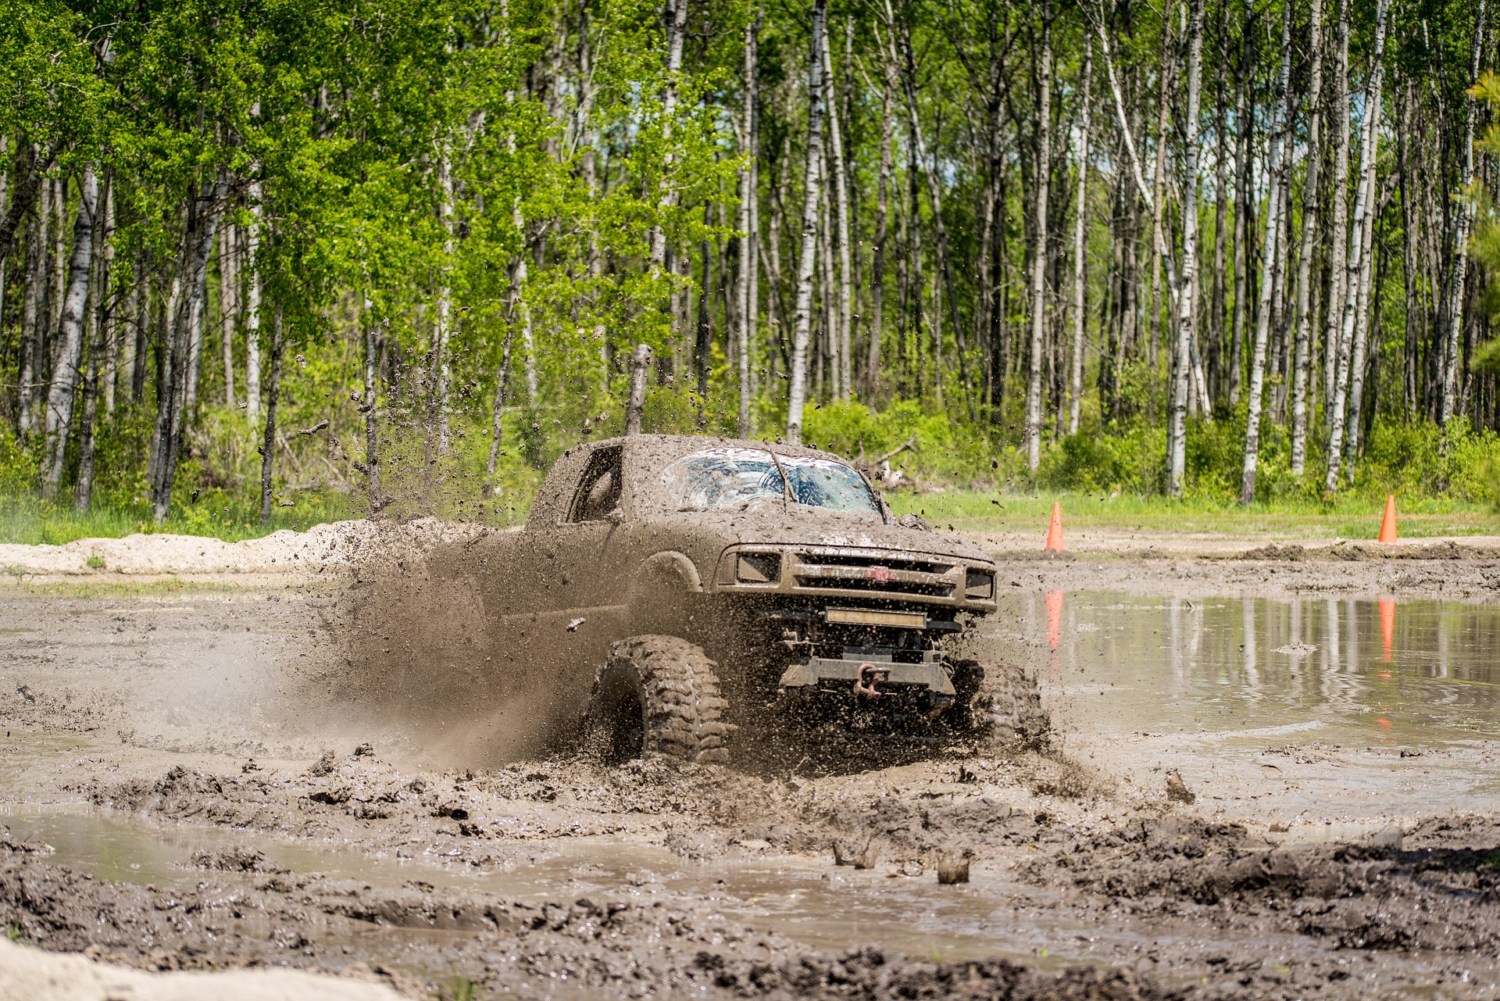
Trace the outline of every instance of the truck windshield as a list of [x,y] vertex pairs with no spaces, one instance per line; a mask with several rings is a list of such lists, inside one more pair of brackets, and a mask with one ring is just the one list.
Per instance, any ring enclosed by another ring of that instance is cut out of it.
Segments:
[[842,463],[825,458],[780,456],[780,465],[768,450],[733,447],[715,447],[697,452],[671,462],[660,474],[666,500],[678,510],[702,510],[739,506],[761,498],[778,499],[787,496],[796,503],[839,511],[880,514],[879,505],[870,488],[854,469]]

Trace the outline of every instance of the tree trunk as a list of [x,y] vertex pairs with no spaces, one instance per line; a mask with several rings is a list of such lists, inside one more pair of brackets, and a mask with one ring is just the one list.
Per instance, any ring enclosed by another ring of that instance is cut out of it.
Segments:
[[245,251],[242,259],[248,274],[245,310],[246,370],[246,417],[252,427],[259,423],[261,370],[259,336],[261,304],[261,270],[258,259],[258,252],[263,215],[261,200],[261,183],[257,180],[250,183],[248,196],[251,220],[244,233]]
[[[150,304],[147,282],[137,278],[132,297],[133,304],[132,313],[133,329],[130,382],[130,403],[139,404],[144,397],[146,373],[149,352],[146,334]],[[145,275],[145,266],[138,263],[138,275]]]
[[1044,0],[1041,13],[1042,25],[1039,82],[1033,252],[1031,284],[1031,327],[1025,428],[1028,470],[1034,477],[1039,467],[1042,414],[1041,407],[1042,350],[1045,325],[1045,273],[1047,258],[1048,185],[1050,173],[1052,51],[1051,44],[1052,0]]
[[163,378],[158,383],[158,411],[151,481],[154,519],[159,523],[165,520],[170,510],[174,476],[181,445],[185,404],[190,332],[195,291],[205,282],[207,262],[214,242],[219,205],[225,185],[222,179],[210,187],[205,181],[203,192],[191,198],[185,237],[181,245],[184,255],[168,310]]
[[1293,479],[1301,479],[1305,469],[1308,406],[1307,399],[1311,373],[1312,317],[1309,308],[1312,262],[1317,243],[1320,188],[1322,91],[1322,0],[1312,0],[1310,46],[1312,58],[1309,98],[1309,120],[1301,243],[1295,294],[1295,314],[1290,471]]
[[[49,214],[43,210],[28,227],[21,328],[22,345],[19,372],[17,427],[18,436],[24,441],[31,438],[35,433],[45,370],[45,334],[44,303],[46,280],[48,243],[46,229]],[[42,186],[42,202],[50,202],[49,186]]]
[[[1351,454],[1359,434],[1359,397],[1364,389],[1365,346],[1361,341],[1367,325],[1363,319],[1369,301],[1365,299],[1372,256],[1367,241],[1374,201],[1376,177],[1376,144],[1380,114],[1380,87],[1386,38],[1386,15],[1391,7],[1388,0],[1380,0],[1376,31],[1376,47],[1370,69],[1370,80],[1365,88],[1363,137],[1359,157],[1359,189],[1355,193],[1355,220],[1350,228],[1343,315],[1343,330],[1340,334],[1340,358],[1334,404],[1334,422],[1328,439],[1328,474],[1323,481],[1323,489],[1330,494],[1338,490],[1338,475],[1348,437]],[[1340,33],[1347,39],[1347,27],[1341,24]],[[1347,19],[1347,5],[1340,18]]]
[[755,289],[758,266],[756,248],[758,237],[755,227],[758,194],[757,171],[757,98],[758,69],[757,46],[761,15],[758,8],[745,27],[743,140],[746,163],[741,175],[739,228],[742,234],[739,260],[738,317],[736,327],[736,356],[739,386],[738,431],[741,437],[749,437],[753,430],[751,420],[752,387],[751,380],[751,342],[758,318],[758,299]]
[[93,238],[95,267],[91,283],[94,290],[91,330],[86,374],[83,389],[83,409],[79,437],[79,463],[75,489],[74,505],[76,513],[85,514],[90,508],[95,464],[96,424],[100,393],[100,381],[104,357],[110,337],[110,313],[107,295],[111,258],[107,241],[112,227],[108,222],[112,215],[110,181],[106,172],[106,179],[98,200]]
[[[828,106],[829,157],[832,167],[833,196],[831,204],[837,247],[838,267],[836,305],[836,321],[832,331],[837,343],[836,353],[839,369],[836,380],[839,399],[847,401],[850,397],[852,376],[852,295],[850,229],[850,202],[841,126],[835,104],[830,99]],[[834,91],[834,79],[830,45],[825,31],[823,46],[823,67],[826,90],[830,96]]]
[[[1455,405],[1460,366],[1459,345],[1465,313],[1465,286],[1468,267],[1467,247],[1474,210],[1472,201],[1464,200],[1459,204],[1455,230],[1452,268],[1446,307],[1447,326],[1442,358],[1442,389],[1439,421],[1445,425],[1458,414]],[[1473,184],[1475,173],[1474,141],[1477,101],[1471,97],[1466,103],[1466,113],[1463,149],[1462,187],[1466,190]],[[1478,80],[1485,31],[1486,0],[1479,0],[1474,30],[1469,81]]]
[[[1215,234],[1211,300],[1208,313],[1210,334],[1207,340],[1208,367],[1206,392],[1218,401],[1226,398],[1227,382],[1222,334],[1227,306],[1226,251],[1228,240],[1226,229],[1229,151],[1228,138],[1228,74],[1215,74],[1216,133],[1214,222]],[[1219,6],[1218,41],[1217,55],[1220,65],[1228,66],[1228,3]]]
[[1243,383],[1244,337],[1248,307],[1251,264],[1248,245],[1252,238],[1252,137],[1254,122],[1253,72],[1252,68],[1254,16],[1251,0],[1244,0],[1241,22],[1242,43],[1239,67],[1235,122],[1237,136],[1234,239],[1234,300],[1228,371],[1228,397],[1231,408],[1238,403]]
[[1194,369],[1192,354],[1196,334],[1197,316],[1198,196],[1200,91],[1204,11],[1204,0],[1192,0],[1189,27],[1188,82],[1185,146],[1187,160],[1183,184],[1182,217],[1183,233],[1182,264],[1178,281],[1171,389],[1169,404],[1169,495],[1181,497],[1185,469],[1186,415],[1190,390],[1190,375]]
[[57,340],[52,375],[46,402],[43,424],[45,441],[42,492],[48,498],[55,496],[63,473],[67,443],[73,423],[73,406],[81,365],[93,262],[95,218],[98,195],[98,183],[92,165],[85,165],[79,178],[79,203],[75,219],[72,252],[69,262],[65,296],[57,327]]
[[1151,274],[1149,305],[1146,317],[1148,340],[1148,361],[1154,375],[1156,371],[1158,335],[1161,316],[1161,256],[1159,250],[1163,239],[1164,191],[1172,83],[1175,75],[1175,69],[1171,39],[1172,0],[1165,0],[1162,13],[1156,152],[1153,173],[1153,188]]
[[804,205],[798,279],[797,285],[786,438],[791,444],[799,444],[801,440],[807,381],[807,358],[812,318],[812,298],[818,230],[820,191],[820,169],[823,153],[822,121],[824,97],[822,74],[822,49],[826,32],[827,0],[813,0],[812,45],[808,76],[809,112],[809,132],[804,190]]
[[10,198],[4,216],[0,218],[0,260],[8,259],[13,251],[21,224],[34,207],[43,188],[42,171],[46,166],[38,163],[34,144],[23,134],[16,145],[16,152],[10,172]]
[[[663,180],[658,208],[663,212],[675,204],[673,190],[667,182],[675,158],[671,150],[672,127],[679,96],[677,79],[680,72],[686,23],[688,0],[667,0],[666,20],[666,80],[663,94],[662,135],[665,152],[663,158]],[[664,232],[659,222],[650,231],[650,262],[653,269],[662,269],[666,262],[667,250]]]
[[449,153],[445,150],[439,158],[438,167],[440,194],[439,216],[443,234],[443,256],[439,269],[439,287],[437,291],[436,314],[432,335],[430,397],[428,402],[429,440],[435,433],[437,452],[447,454],[449,442],[448,409],[448,390],[450,378],[449,346],[453,312],[450,273],[455,264],[455,195]]
[[282,366],[283,341],[282,305],[277,301],[273,312],[269,383],[267,389],[267,403],[261,453],[260,511],[262,524],[267,526],[271,524],[272,502],[272,481],[277,433],[277,416]]
[[1333,174],[1330,187],[1332,215],[1328,244],[1330,250],[1328,289],[1325,304],[1324,419],[1331,438],[1334,427],[1342,424],[1345,395],[1344,385],[1347,351],[1343,341],[1343,313],[1348,291],[1347,253],[1349,237],[1348,216],[1349,74],[1349,0],[1340,0],[1334,77],[1336,84],[1333,112],[1335,131]]
[[[1390,0],[1379,0],[1374,53],[1365,95],[1361,165],[1362,200],[1356,205],[1354,243],[1351,247],[1350,271],[1355,285],[1345,312],[1345,335],[1352,344],[1349,379],[1348,412],[1346,419],[1345,464],[1347,477],[1352,484],[1359,447],[1364,398],[1365,368],[1370,322],[1374,268],[1373,224],[1376,207],[1377,157],[1384,67],[1383,59]],[[1337,476],[1336,442],[1330,439],[1330,475]]]
[[1283,151],[1287,145],[1288,97],[1291,62],[1291,17],[1293,5],[1287,2],[1283,8],[1283,22],[1281,48],[1281,69],[1271,127],[1272,132],[1268,174],[1270,201],[1266,216],[1264,245],[1250,377],[1247,422],[1243,458],[1240,504],[1250,504],[1254,501],[1267,348],[1272,320],[1272,301],[1281,265],[1281,232]]
[[[1085,243],[1087,220],[1087,186],[1092,74],[1092,45],[1086,35],[1084,42],[1082,100],[1078,130],[1078,171],[1073,240],[1073,329],[1070,380],[1070,406],[1067,430],[1070,435],[1078,433],[1080,422],[1086,318],[1086,276]],[[1189,158],[1197,156],[1190,145]],[[1190,65],[1190,77],[1194,68]]]
[[184,401],[181,413],[184,422],[191,422],[196,414],[201,371],[206,313],[207,269],[206,262],[200,279],[193,284],[188,324],[188,356],[187,373],[184,385]]
[[885,253],[888,234],[889,196],[894,177],[891,150],[893,101],[889,75],[884,73],[883,78],[879,164],[877,183],[877,199],[871,275],[872,316],[866,362],[864,397],[868,403],[874,405],[880,382],[881,348],[884,320],[885,276]]
[[231,225],[222,229],[219,241],[219,296],[220,332],[224,369],[224,405],[232,411],[236,406],[235,376],[233,342],[237,304],[237,289],[236,264],[234,250],[236,242],[235,228]]

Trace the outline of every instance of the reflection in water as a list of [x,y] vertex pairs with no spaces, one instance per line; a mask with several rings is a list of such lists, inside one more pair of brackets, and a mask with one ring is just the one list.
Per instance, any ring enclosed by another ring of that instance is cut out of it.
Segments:
[[1394,632],[1395,611],[1396,607],[1394,599],[1382,598],[1379,602],[1379,608],[1382,642],[1382,659],[1384,663],[1390,663]]
[[[1333,729],[1318,739],[1362,741],[1378,744],[1438,743],[1488,737],[1500,722],[1500,608],[1447,602],[1339,599],[1216,599],[1144,598],[1086,592],[1053,592],[1036,596],[1021,618],[1028,635],[1013,638],[1038,644],[1046,636],[1049,661],[1042,677],[1055,691],[1109,688],[1118,725],[1128,732],[1152,728],[1170,731],[1239,730],[1301,724]],[[1002,616],[983,638],[1000,646],[995,654],[1025,660],[1024,650],[1007,650]]]

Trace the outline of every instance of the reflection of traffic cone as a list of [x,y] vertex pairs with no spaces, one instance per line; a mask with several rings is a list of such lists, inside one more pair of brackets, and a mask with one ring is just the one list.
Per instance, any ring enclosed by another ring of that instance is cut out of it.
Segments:
[[1395,599],[1383,598],[1378,601],[1383,651],[1382,659],[1386,664],[1391,662],[1396,604]]
[[1064,548],[1062,522],[1060,502],[1054,502],[1044,548],[1044,552],[1062,552]]
[[1045,600],[1048,623],[1048,637],[1050,649],[1056,650],[1060,642],[1060,629],[1064,594],[1059,590],[1046,593]]
[[1378,543],[1397,543],[1396,510],[1394,495],[1388,495],[1383,517],[1378,537]]

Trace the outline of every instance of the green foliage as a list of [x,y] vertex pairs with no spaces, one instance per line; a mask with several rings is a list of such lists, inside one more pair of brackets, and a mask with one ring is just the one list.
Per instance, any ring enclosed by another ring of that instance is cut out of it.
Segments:
[[946,414],[925,411],[917,401],[901,399],[879,413],[858,402],[829,403],[808,410],[805,415],[804,442],[853,459],[872,462],[910,442],[910,449],[897,454],[889,461],[919,481],[930,480],[956,484],[969,484],[977,481],[994,482],[997,468],[987,436],[973,433],[973,428],[958,428]]

